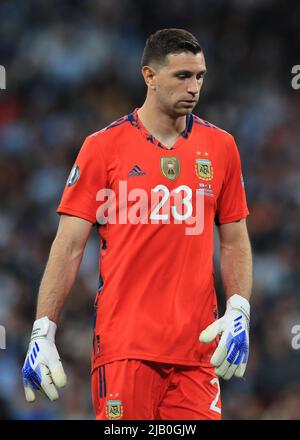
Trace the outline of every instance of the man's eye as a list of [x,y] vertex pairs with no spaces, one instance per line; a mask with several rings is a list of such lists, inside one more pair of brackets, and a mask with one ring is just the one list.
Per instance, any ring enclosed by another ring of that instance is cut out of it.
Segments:
[[176,76],[180,79],[185,79],[187,76],[183,74],[180,74]]

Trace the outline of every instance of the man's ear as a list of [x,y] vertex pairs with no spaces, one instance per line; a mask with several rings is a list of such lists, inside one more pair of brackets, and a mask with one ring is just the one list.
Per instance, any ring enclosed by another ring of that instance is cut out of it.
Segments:
[[150,89],[155,90],[156,88],[156,78],[157,72],[155,68],[150,66],[143,66],[141,70],[141,72],[144,78],[146,84]]

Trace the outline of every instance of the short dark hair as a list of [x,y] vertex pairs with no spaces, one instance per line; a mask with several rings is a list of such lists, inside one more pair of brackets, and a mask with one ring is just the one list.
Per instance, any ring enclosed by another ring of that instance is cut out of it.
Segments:
[[156,31],[154,34],[150,35],[146,42],[141,61],[141,66],[150,65],[151,63],[164,64],[166,56],[171,53],[191,52],[194,54],[203,51],[196,37],[189,32],[183,29],[170,28]]

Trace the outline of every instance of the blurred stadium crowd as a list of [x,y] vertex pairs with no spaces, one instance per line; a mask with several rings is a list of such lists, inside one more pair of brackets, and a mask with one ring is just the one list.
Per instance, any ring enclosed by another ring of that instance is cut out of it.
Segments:
[[[55,405],[39,397],[32,405],[25,403],[21,380],[21,369],[27,349],[34,316],[38,287],[59,219],[56,210],[66,180],[82,142],[87,135],[102,128],[110,122],[142,105],[146,90],[140,75],[139,63],[145,40],[150,33],[164,27],[184,27],[198,36],[206,56],[208,73],[195,114],[233,133],[240,149],[250,212],[248,223],[254,256],[254,284],[252,306],[250,359],[244,380],[222,382],[224,419],[300,419],[300,351],[292,350],[292,326],[300,323],[300,229],[299,214],[300,192],[299,155],[300,124],[300,92],[291,88],[291,67],[299,62],[300,44],[297,36],[300,20],[300,2],[290,0],[288,10],[284,2],[263,0],[170,0],[166,2],[139,0],[79,0],[75,1],[41,0],[3,0],[0,5],[0,64],[7,68],[7,90],[0,92],[0,323],[7,328],[7,349],[0,351],[0,419],[93,419],[89,376],[92,335],[92,306],[97,284],[98,241],[95,230],[88,244],[78,278],[59,325],[57,343],[68,378],[68,386],[60,394],[60,399]],[[225,302],[217,268],[216,280],[222,313]]]

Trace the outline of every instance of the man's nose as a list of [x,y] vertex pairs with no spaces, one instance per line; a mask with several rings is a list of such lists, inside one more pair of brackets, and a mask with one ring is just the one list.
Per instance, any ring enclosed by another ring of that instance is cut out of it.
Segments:
[[197,79],[195,78],[191,80],[189,83],[187,92],[195,96],[198,94],[200,90],[200,85]]

